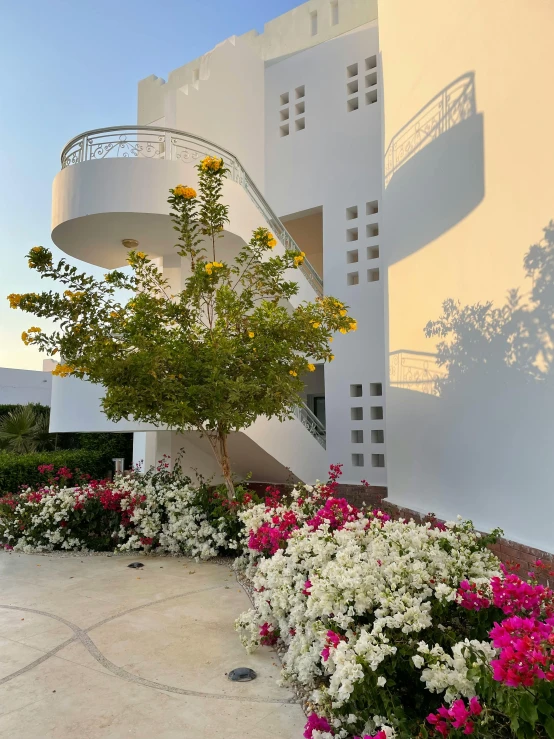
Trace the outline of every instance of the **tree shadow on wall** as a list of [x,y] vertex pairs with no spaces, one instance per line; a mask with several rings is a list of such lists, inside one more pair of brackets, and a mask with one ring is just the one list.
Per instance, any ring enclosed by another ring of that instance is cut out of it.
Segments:
[[387,237],[387,261],[392,264],[415,252],[440,236],[466,217],[482,201],[484,194],[484,150],[483,115],[477,112],[474,73],[469,71],[452,82],[438,93],[394,135],[384,155],[386,193],[383,207],[392,216],[386,219]]
[[485,382],[499,388],[505,386],[536,386],[543,392],[554,393],[554,219],[544,229],[544,239],[530,247],[524,258],[525,277],[532,283],[528,295],[516,288],[509,290],[505,304],[497,308],[492,301],[463,306],[453,299],[444,300],[442,314],[437,320],[429,322],[424,330],[428,338],[438,338],[436,361],[443,374],[435,379],[436,392],[442,397]]
[[554,551],[554,287],[554,220],[544,230],[544,239],[530,247],[522,261],[528,287],[509,290],[505,302],[499,306],[490,301],[464,305],[453,299],[444,300],[440,317],[427,323],[424,334],[438,342],[436,356],[405,352],[402,358],[406,366],[391,375],[387,415],[393,436],[397,465],[390,471],[393,488],[402,491],[407,503],[423,510],[440,510],[449,517],[460,513],[479,522],[483,528],[504,527],[509,538],[519,538],[539,548]]

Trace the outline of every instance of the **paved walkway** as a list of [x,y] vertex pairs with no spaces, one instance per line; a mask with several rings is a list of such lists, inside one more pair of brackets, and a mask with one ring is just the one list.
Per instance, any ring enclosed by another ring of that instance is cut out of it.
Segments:
[[[275,653],[267,649],[247,656],[233,628],[234,620],[250,603],[227,566],[175,558],[124,556],[59,557],[0,552],[0,736],[20,739],[198,739],[301,739],[305,719],[291,692],[275,685],[280,670]],[[259,677],[251,683],[232,683],[224,673],[237,666],[253,667]],[[143,561],[142,569],[127,568],[131,561]]]

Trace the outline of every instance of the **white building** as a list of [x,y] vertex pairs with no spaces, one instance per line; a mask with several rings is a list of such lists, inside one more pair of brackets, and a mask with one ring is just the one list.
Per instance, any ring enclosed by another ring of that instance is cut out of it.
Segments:
[[[225,236],[231,244],[248,240],[254,227],[266,225],[278,235],[281,249],[294,239],[310,260],[299,277],[301,300],[325,291],[348,303],[359,331],[336,340],[336,360],[311,376],[300,418],[282,424],[262,419],[230,442],[237,474],[252,471],[254,480],[283,480],[290,473],[304,480],[324,477],[329,463],[344,463],[343,481],[387,486],[391,502],[448,518],[462,513],[484,529],[502,525],[508,538],[553,551],[554,393],[551,374],[554,340],[554,303],[548,276],[554,274],[554,246],[539,249],[542,261],[526,278],[524,256],[554,216],[554,162],[548,92],[554,67],[554,5],[537,0],[524,6],[514,0],[380,0],[312,0],[266,24],[264,32],[229,38],[204,55],[171,72],[167,81],[153,76],[139,82],[137,125],[88,132],[75,137],[62,153],[62,169],[54,180],[52,239],[64,252],[109,269],[125,264],[124,239],[136,239],[177,287],[182,278],[166,201],[168,189],[178,183],[194,185],[197,158],[209,153],[223,156],[233,173],[224,190],[231,220]],[[99,409],[97,388],[72,379],[54,380],[52,431],[135,430],[135,457],[149,462],[185,447],[185,463],[208,474],[216,469],[207,445],[193,434],[183,437],[131,423],[109,424]],[[523,307],[493,314],[485,309],[464,310],[454,316],[458,332],[448,364],[440,336],[424,334],[425,325],[440,318],[444,300],[505,306],[508,289],[519,288]],[[541,295],[529,289],[545,283]]]
[[43,371],[38,371],[9,368],[0,368],[0,405],[25,405],[29,403],[36,403],[50,407],[52,386],[52,377],[51,372],[57,362],[46,358],[43,362]]

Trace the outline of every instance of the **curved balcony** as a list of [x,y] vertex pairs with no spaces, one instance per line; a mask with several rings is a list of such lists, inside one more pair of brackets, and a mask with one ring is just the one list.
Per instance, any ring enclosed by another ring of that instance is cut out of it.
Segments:
[[[62,169],[55,178],[53,187],[52,240],[63,251],[82,260],[108,268],[125,265],[127,251],[122,244],[123,239],[136,239],[141,249],[153,257],[174,254],[175,235],[167,201],[168,190],[180,182],[194,186],[197,180],[196,163],[206,155],[223,157],[230,174],[224,186],[224,198],[230,209],[230,222],[224,234],[223,246],[227,244],[235,248],[249,240],[252,230],[265,224],[276,236],[282,248],[300,251],[298,246],[235,156],[212,142],[178,130],[145,126],[119,126],[89,131],[75,137],[65,147],[61,156]],[[306,259],[300,269],[311,289],[320,296],[323,292],[322,281],[312,265]]]

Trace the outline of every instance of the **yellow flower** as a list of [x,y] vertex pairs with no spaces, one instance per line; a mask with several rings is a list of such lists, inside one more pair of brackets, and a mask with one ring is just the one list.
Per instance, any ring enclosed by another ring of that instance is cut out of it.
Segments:
[[254,338],[255,334],[254,332],[250,331],[248,333],[249,338]]
[[180,184],[172,190],[174,195],[183,197],[186,199],[191,199],[196,197],[196,191],[192,188],[188,186],[184,186]]
[[38,333],[42,330],[38,327],[32,327],[28,329],[29,333]]
[[345,334],[348,332],[346,328],[341,328],[339,329],[340,333]]
[[118,317],[118,313],[114,311],[111,311],[110,314],[111,317],[114,318]]
[[73,368],[69,365],[63,364],[57,364],[55,368],[52,370],[51,374],[55,376],[65,377],[69,375],[73,372]]
[[329,342],[333,342],[334,340],[334,338],[333,337],[329,337]]
[[318,322],[312,322],[311,326],[315,329],[319,328],[321,324]]
[[332,354],[330,354],[328,358],[329,363],[330,362],[334,360],[335,356]]
[[37,246],[34,247],[30,250],[35,253],[39,253],[42,251],[43,247]]
[[23,331],[21,335],[21,338],[24,344],[27,345],[30,343],[30,338],[27,332]]
[[352,331],[356,331],[357,329],[357,323],[356,321],[352,321],[354,322],[350,323],[350,330]]
[[267,245],[272,249],[276,246],[277,242],[274,235],[270,232],[268,232],[267,235]]
[[223,267],[223,263],[217,262],[210,262],[205,264],[205,271],[209,274],[207,275],[211,275],[214,269],[224,268]]
[[141,258],[139,259],[143,259],[147,256],[146,255],[144,252],[140,251],[136,253],[137,257]]
[[20,294],[11,294],[7,296],[10,303],[10,308],[14,309],[18,309],[17,308],[23,296]]
[[316,368],[314,364],[310,363],[308,363],[307,367],[308,371],[313,372],[314,372]]
[[206,156],[201,162],[201,169],[204,171],[210,170],[216,173],[223,165],[223,160],[224,159],[210,156]]
[[295,377],[297,376],[297,372],[293,370],[290,370],[289,373],[291,376]]
[[305,254],[304,252],[300,252],[300,255],[294,257],[294,265],[297,267],[302,264],[304,260]]
[[347,315],[347,311],[345,309],[341,309],[339,313],[341,317],[345,317]]

